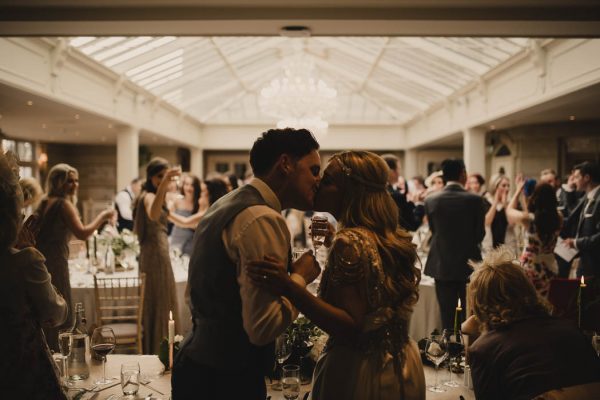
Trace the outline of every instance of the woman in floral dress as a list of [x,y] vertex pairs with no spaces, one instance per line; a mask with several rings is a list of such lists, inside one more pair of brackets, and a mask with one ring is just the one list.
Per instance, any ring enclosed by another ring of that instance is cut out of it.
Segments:
[[558,266],[554,254],[554,249],[562,224],[562,218],[557,209],[557,202],[554,190],[549,184],[542,183],[537,185],[531,197],[527,203],[526,211],[517,210],[517,203],[524,186],[524,181],[518,185],[517,190],[507,208],[507,216],[510,223],[521,223],[527,231],[526,244],[520,259],[521,264],[529,278],[540,295],[547,297],[551,279],[558,275]]

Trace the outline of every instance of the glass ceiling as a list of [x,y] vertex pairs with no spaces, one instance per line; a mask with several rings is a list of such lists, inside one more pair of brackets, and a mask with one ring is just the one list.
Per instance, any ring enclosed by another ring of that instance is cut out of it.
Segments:
[[526,49],[529,39],[521,38],[357,37],[315,37],[305,38],[267,37],[83,37],[71,38],[70,45],[90,57],[204,123],[220,124],[272,123],[273,119],[261,113],[258,100],[261,90],[274,79],[282,76],[285,60],[300,54],[311,59],[316,67],[316,77],[338,91],[338,106],[329,124],[402,124],[472,83],[478,82],[481,76]]

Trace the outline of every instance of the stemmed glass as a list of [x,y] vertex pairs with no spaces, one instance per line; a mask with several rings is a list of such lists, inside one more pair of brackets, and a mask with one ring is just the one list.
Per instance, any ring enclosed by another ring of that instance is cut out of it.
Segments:
[[111,383],[115,380],[111,378],[106,379],[106,361],[107,355],[113,351],[116,346],[116,340],[114,332],[111,328],[103,327],[98,327],[93,332],[91,340],[91,347],[96,353],[102,357],[103,361],[103,378],[94,382],[100,385]]
[[[284,362],[290,357],[292,349],[288,334],[284,333],[277,337],[275,343],[275,354],[277,366],[277,371],[281,371]],[[280,381],[280,383],[275,383],[270,387],[274,390],[282,390],[282,386]]]
[[438,384],[438,375],[439,365],[448,357],[448,353],[447,342],[443,335],[432,335],[427,339],[426,348],[426,356],[430,361],[434,363],[435,367],[435,382],[434,386],[427,387],[429,391],[439,393],[447,391]]
[[453,379],[453,366],[452,361],[454,360],[458,368],[460,367],[460,363],[461,355],[464,349],[464,346],[462,342],[462,337],[460,331],[455,335],[450,331],[445,330],[444,333],[447,342],[447,346],[449,357],[449,366],[450,376],[448,381],[443,384],[447,386],[455,388],[460,386],[460,383]]
[[285,400],[293,400],[297,399],[300,393],[300,367],[297,365],[287,365],[283,367],[282,381],[283,393]]
[[315,251],[315,256],[317,256],[319,248],[324,244],[325,239],[328,232],[328,221],[326,217],[318,215],[314,215],[311,220],[311,232],[312,240]]
[[68,358],[71,352],[72,344],[72,334],[71,330],[60,330],[58,336],[59,348],[61,353],[61,357],[63,368],[62,367],[63,377],[63,383],[65,386],[69,386]]

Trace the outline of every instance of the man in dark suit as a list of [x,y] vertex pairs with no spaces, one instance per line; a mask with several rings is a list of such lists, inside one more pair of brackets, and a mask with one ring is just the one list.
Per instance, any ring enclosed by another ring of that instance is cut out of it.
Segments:
[[574,178],[577,190],[586,192],[585,194],[571,214],[566,223],[566,228],[571,237],[564,240],[567,245],[578,250],[580,259],[579,267],[577,273],[578,277],[582,275],[587,276],[600,276],[600,172],[600,164],[593,162],[585,162],[574,166]]
[[442,191],[429,197],[425,201],[425,211],[432,234],[430,251],[427,258],[424,273],[434,278],[436,286],[436,293],[441,312],[443,329],[453,330],[455,309],[459,297],[462,304],[466,305],[466,283],[472,270],[468,264],[469,260],[481,260],[480,244],[485,234],[484,222],[485,212],[484,202],[481,196],[467,192],[464,188],[466,180],[466,172],[464,162],[460,160],[444,160],[442,164],[443,175],[445,186]]
[[416,231],[421,224],[424,215],[423,206],[422,204],[416,204],[406,199],[406,194],[401,192],[397,186],[400,175],[399,166],[399,160],[394,154],[385,154],[381,156],[386,162],[389,168],[388,183],[387,188],[398,208],[399,212],[399,223],[401,227],[408,231]]

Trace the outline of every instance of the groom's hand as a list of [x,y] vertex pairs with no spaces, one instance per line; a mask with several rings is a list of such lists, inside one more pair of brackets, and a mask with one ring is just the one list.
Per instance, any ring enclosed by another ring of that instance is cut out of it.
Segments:
[[311,250],[302,255],[299,259],[292,263],[291,272],[301,275],[308,284],[315,280],[319,276],[321,269]]

